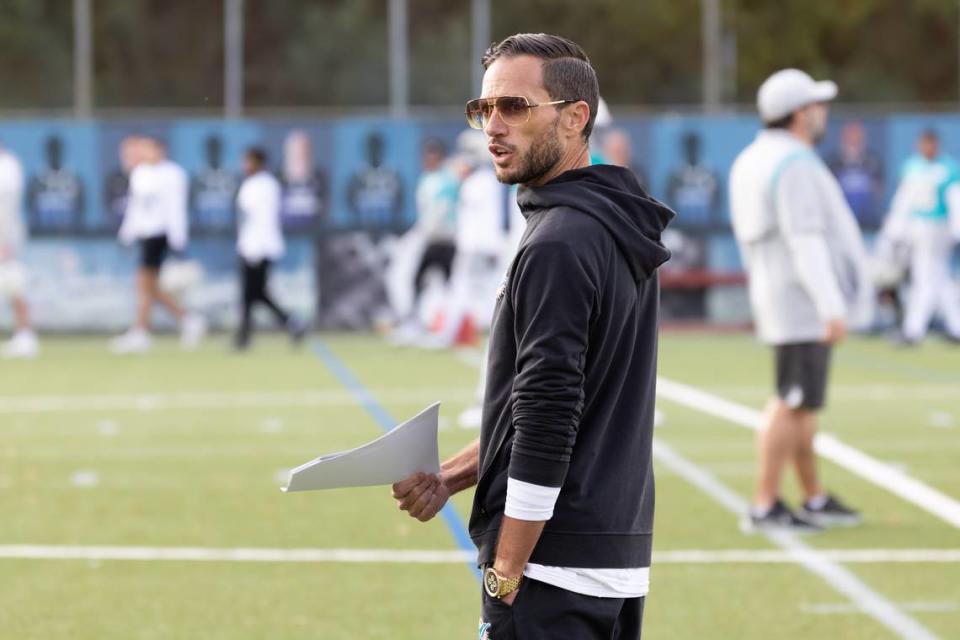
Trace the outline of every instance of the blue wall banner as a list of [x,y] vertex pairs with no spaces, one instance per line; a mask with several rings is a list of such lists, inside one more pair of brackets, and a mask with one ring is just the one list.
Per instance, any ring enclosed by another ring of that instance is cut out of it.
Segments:
[[[0,121],[0,142],[22,160],[28,182],[25,204],[32,235],[113,234],[124,205],[123,191],[129,167],[124,167],[124,142],[133,134],[156,136],[167,144],[172,159],[182,165],[191,177],[191,229],[203,234],[233,235],[234,229],[232,198],[241,178],[242,151],[253,144],[267,149],[270,166],[286,187],[284,219],[288,231],[311,230],[318,226],[333,230],[401,231],[415,220],[414,195],[420,168],[420,147],[424,139],[438,137],[452,148],[457,134],[466,127],[457,119],[432,121],[351,118],[345,119],[227,120],[207,119],[74,121],[65,119]],[[726,183],[730,166],[739,151],[751,141],[760,125],[753,116],[664,116],[621,118],[611,127],[626,135],[631,163],[652,194],[678,210],[677,228],[718,231],[729,227],[729,214]],[[960,115],[903,115],[834,118],[820,150],[826,162],[834,169],[863,227],[874,230],[881,223],[904,161],[912,152],[918,134],[929,127],[941,133],[945,153],[960,156]],[[609,129],[597,132],[595,150],[602,158]]]
[[[132,135],[150,135],[166,143],[171,159],[182,165],[190,177],[191,257],[202,261],[208,277],[198,301],[221,324],[229,324],[235,313],[234,198],[242,176],[242,152],[250,146],[261,146],[284,188],[282,217],[292,249],[278,271],[279,280],[306,288],[289,294],[293,303],[307,309],[336,309],[333,326],[350,326],[360,307],[374,307],[381,294],[374,283],[362,296],[352,284],[336,295],[345,267],[361,249],[378,255],[354,266],[367,274],[380,259],[378,237],[406,230],[416,218],[414,193],[421,170],[421,149],[425,140],[438,137],[452,152],[457,135],[466,128],[461,119],[295,118],[291,119],[164,119],[77,121],[66,119],[0,121],[0,143],[20,159],[25,175],[24,211],[32,240],[28,254],[38,318],[57,318],[57,328],[104,328],[105,319],[128,318],[130,277],[134,268],[133,251],[117,246],[115,235],[125,209]],[[755,136],[760,124],[753,116],[665,116],[623,117],[595,135],[592,150],[597,157],[630,164],[650,193],[679,212],[670,239],[677,253],[671,269],[736,273],[742,269],[730,228],[727,181],[733,159]],[[834,172],[868,238],[877,231],[886,213],[904,161],[913,153],[918,135],[928,128],[940,133],[944,153],[960,157],[960,115],[908,114],[858,117],[846,114],[832,119],[819,152]],[[85,303],[55,310],[57,296],[67,290],[69,299]],[[371,301],[339,307],[345,296]]]

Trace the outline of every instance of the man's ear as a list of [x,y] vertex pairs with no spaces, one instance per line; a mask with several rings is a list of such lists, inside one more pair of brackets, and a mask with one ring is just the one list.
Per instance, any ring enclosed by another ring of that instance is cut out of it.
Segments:
[[589,105],[584,101],[579,101],[569,105],[563,111],[563,120],[564,126],[571,135],[582,136],[582,133],[588,122],[590,117],[590,112]]

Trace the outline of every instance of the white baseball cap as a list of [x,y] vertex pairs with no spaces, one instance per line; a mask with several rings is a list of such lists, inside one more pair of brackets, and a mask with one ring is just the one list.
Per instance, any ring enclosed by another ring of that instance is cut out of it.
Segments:
[[837,85],[832,81],[816,81],[806,73],[797,69],[784,69],[773,74],[760,86],[757,96],[757,106],[761,119],[765,122],[772,122],[783,118],[797,110],[811,104],[833,100],[837,94]]

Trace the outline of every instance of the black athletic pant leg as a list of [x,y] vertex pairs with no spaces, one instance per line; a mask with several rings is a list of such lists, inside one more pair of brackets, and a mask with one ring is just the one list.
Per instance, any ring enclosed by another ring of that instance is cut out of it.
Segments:
[[425,284],[425,275],[431,268],[440,270],[443,274],[445,281],[449,282],[452,271],[452,267],[456,252],[456,246],[451,242],[433,242],[426,247],[415,277],[415,297],[419,299]]
[[582,595],[534,580],[525,579],[512,606],[483,594],[481,628],[489,640],[555,640],[559,638],[568,638],[580,640],[640,640],[645,598],[602,598]]
[[284,311],[271,299],[266,290],[270,264],[270,260],[262,260],[252,264],[242,261],[242,277],[243,289],[241,323],[237,339],[238,346],[246,346],[249,342],[252,331],[252,310],[255,303],[259,301],[269,308],[276,317],[281,326],[286,327],[289,321],[289,315]]
[[273,263],[269,260],[265,260],[260,263],[262,271],[260,278],[259,300],[273,313],[281,327],[286,327],[289,322],[289,314],[276,304],[267,291],[267,284],[269,281],[269,273]]

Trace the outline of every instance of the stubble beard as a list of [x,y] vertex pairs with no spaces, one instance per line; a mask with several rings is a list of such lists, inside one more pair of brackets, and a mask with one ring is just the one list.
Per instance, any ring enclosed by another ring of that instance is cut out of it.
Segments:
[[533,142],[528,150],[519,160],[519,166],[514,169],[501,169],[496,166],[496,177],[503,184],[526,184],[536,181],[554,168],[561,160],[563,153],[558,134],[559,116],[554,122],[552,128],[543,136]]
[[814,145],[818,145],[822,141],[826,134],[826,128],[825,126],[818,129],[814,129],[812,132],[811,137]]
[[821,121],[813,121],[808,124],[808,129],[809,135],[814,145],[820,144],[827,132],[827,121],[825,116]]

